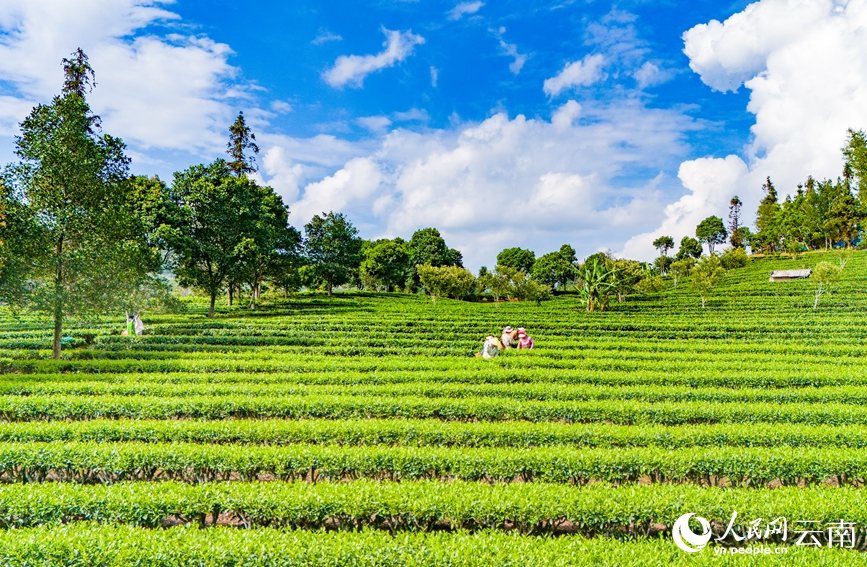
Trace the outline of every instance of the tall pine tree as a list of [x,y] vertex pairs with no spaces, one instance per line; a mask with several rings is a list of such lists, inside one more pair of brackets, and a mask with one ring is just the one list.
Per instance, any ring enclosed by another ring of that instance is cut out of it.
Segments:
[[233,158],[228,163],[228,167],[238,176],[256,171],[255,156],[247,154],[248,150],[254,154],[258,154],[259,148],[255,142],[256,138],[255,135],[247,125],[242,111],[240,112],[236,120],[229,129],[230,133],[230,140],[227,145],[227,153]]

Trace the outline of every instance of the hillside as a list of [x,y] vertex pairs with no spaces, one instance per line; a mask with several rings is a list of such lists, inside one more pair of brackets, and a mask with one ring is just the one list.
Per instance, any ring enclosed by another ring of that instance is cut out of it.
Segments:
[[[867,252],[849,257],[838,286],[813,309],[815,281],[768,282],[770,270],[811,267],[821,260],[839,261],[834,253],[809,253],[798,259],[754,259],[747,267],[727,272],[703,309],[688,280],[651,296],[631,297],[608,312],[587,314],[573,295],[542,303],[471,303],[398,294],[347,293],[268,298],[258,311],[223,306],[214,320],[204,318],[205,304],[193,301],[187,314],[145,316],[146,335],[135,339],[121,337],[122,320],[93,322],[70,333],[73,342],[62,360],[51,360],[49,322],[0,311],[0,480],[11,483],[0,488],[0,564],[55,564],[84,553],[91,565],[217,565],[242,556],[248,565],[637,565],[772,562],[774,558],[681,553],[671,541],[671,525],[683,513],[694,512],[724,530],[736,509],[735,532],[744,534],[753,519],[790,518],[789,539],[769,538],[765,545],[786,545],[786,564],[847,565],[863,561],[856,551],[827,549],[827,527],[819,536],[825,550],[792,545],[797,520],[867,523],[861,488],[867,479],[867,359],[866,354]],[[537,343],[533,351],[507,351],[491,362],[473,357],[484,339],[507,324],[526,327]],[[856,547],[867,548],[866,532],[859,528]]]

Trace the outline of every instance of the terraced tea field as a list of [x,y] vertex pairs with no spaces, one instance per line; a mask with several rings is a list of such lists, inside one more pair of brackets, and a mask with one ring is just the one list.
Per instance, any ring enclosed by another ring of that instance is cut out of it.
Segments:
[[[403,295],[353,293],[271,298],[256,312],[236,307],[206,320],[203,305],[193,303],[185,315],[145,317],[147,335],[131,340],[121,336],[122,320],[103,321],[69,332],[74,344],[60,361],[51,360],[48,322],[0,313],[0,565],[165,566],[409,566],[774,564],[797,565],[861,565],[867,541],[867,325],[867,252],[850,258],[837,290],[812,310],[814,281],[768,283],[769,270],[813,265],[832,254],[810,254],[799,260],[763,259],[726,274],[704,310],[687,283],[650,297],[636,297],[606,313],[587,313],[568,295],[539,305],[465,303]],[[671,540],[671,526],[682,514],[695,513],[724,531],[735,510],[734,534],[746,535],[753,519],[789,518],[788,538],[770,535],[765,544],[786,549],[785,555],[721,555],[713,544],[699,553],[683,553]],[[536,340],[535,351],[508,351],[492,362],[473,357],[484,337],[508,324],[525,326]],[[858,524],[853,549],[828,548],[826,525],[842,520]],[[819,547],[796,545],[797,520],[819,522]]]

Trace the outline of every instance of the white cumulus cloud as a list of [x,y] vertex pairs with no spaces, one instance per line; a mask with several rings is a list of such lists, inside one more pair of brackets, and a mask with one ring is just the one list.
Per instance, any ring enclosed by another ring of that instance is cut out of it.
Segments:
[[[542,254],[569,242],[588,253],[602,245],[621,245],[632,231],[649,231],[663,214],[662,190],[675,182],[657,172],[675,167],[687,150],[682,140],[684,130],[694,127],[692,121],[678,112],[647,108],[639,100],[619,99],[606,104],[566,102],[553,113],[550,121],[499,113],[479,123],[460,123],[449,129],[416,132],[398,127],[371,140],[371,144],[325,176],[311,175],[306,165],[297,199],[287,200],[296,223],[304,223],[314,214],[331,210],[345,212],[361,228],[366,238],[407,236],[420,227],[434,226],[442,231],[450,245],[463,251],[468,265],[475,268],[489,263],[504,246],[529,247]],[[290,139],[281,139],[286,167],[305,162],[298,153],[311,142],[299,140],[290,147]],[[635,167],[655,169],[648,177],[644,172],[626,183]],[[266,173],[278,168],[266,163]],[[327,144],[320,151],[330,151]]]
[[227,99],[248,97],[248,88],[233,81],[238,71],[227,62],[232,50],[227,45],[215,42],[204,36],[146,33],[137,36],[147,26],[179,20],[179,16],[160,7],[164,3],[144,0],[6,0],[0,4],[0,80],[11,94],[0,100],[0,129],[9,130],[9,116],[17,116],[16,123],[25,117],[24,107],[47,101],[60,90],[62,79],[61,59],[80,47],[87,53],[96,72],[98,85],[90,97],[92,108],[102,116],[105,129],[140,150],[153,148],[205,153],[223,147],[224,129],[236,110]]
[[742,199],[749,223],[762,195],[761,184],[769,175],[782,195],[795,193],[796,186],[810,176],[835,179],[842,171],[841,147],[845,140],[847,127],[867,130],[867,1],[836,2],[829,0],[760,0],[722,22],[714,21],[694,27],[684,34],[685,52],[690,58],[690,66],[708,86],[720,91],[735,90],[743,85],[751,92],[747,111],[755,115],[751,141],[743,150],[743,157],[729,156],[723,160],[706,158],[685,162],[680,169],[680,177],[690,193],[668,208],[660,228],[630,240],[624,253],[649,259],[653,254],[650,244],[654,235],[668,234],[678,239],[684,235],[693,235],[696,223],[709,215],[726,216],[729,199],[736,194]]
[[588,86],[604,78],[601,68],[606,60],[602,54],[589,54],[581,60],[567,64],[561,72],[554,77],[545,80],[543,86],[544,92],[550,96],[556,96],[565,90],[580,86]]
[[386,40],[383,44],[386,49],[375,55],[342,55],[337,58],[333,67],[324,73],[323,77],[328,84],[336,88],[341,88],[347,85],[361,88],[364,78],[369,74],[387,67],[391,67],[407,58],[412,52],[415,46],[425,42],[424,38],[409,31],[403,32],[390,30],[383,28],[383,32],[386,36]]
[[326,177],[320,181],[308,184],[305,188],[302,198],[291,205],[290,210],[299,223],[306,222],[316,214],[332,211],[348,212],[351,216],[359,202],[366,203],[378,188],[382,179],[382,174],[377,163],[367,157],[351,159],[339,170],[332,175]]

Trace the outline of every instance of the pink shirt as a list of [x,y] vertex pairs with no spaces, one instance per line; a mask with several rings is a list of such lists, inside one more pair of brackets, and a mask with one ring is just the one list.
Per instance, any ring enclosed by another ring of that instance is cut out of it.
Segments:
[[534,345],[534,340],[530,336],[526,336],[518,339],[517,348],[522,349],[533,349]]

